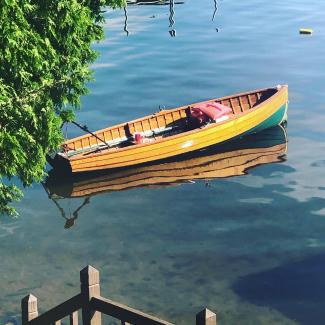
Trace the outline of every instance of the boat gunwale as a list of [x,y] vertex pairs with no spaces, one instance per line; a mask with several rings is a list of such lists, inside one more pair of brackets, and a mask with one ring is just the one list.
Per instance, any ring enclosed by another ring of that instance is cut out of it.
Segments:
[[[165,142],[193,134],[223,125],[229,123],[258,110],[266,104],[272,101],[288,88],[288,85],[281,85],[280,88],[276,87],[270,87],[244,92],[222,97],[211,99],[204,101],[182,106],[172,109],[167,109],[157,113],[116,125],[93,132],[97,134],[109,129],[121,127],[129,123],[135,123],[154,116],[158,116],[174,112],[203,103],[214,101],[221,101],[233,98],[240,97],[261,92],[265,92],[273,89],[277,91],[274,94],[257,105],[244,112],[235,113],[226,120],[216,123],[212,123],[203,127],[183,132],[167,137],[156,140],[153,142],[137,144],[122,148],[117,148],[116,150],[110,151],[103,148],[103,151],[90,153],[87,150],[87,156],[85,156],[85,152],[79,153],[71,157],[61,156],[69,161],[76,161],[96,157],[103,155],[108,155],[116,153],[144,147],[149,147],[152,145]],[[68,144],[87,137],[87,135],[74,138],[64,143]]]

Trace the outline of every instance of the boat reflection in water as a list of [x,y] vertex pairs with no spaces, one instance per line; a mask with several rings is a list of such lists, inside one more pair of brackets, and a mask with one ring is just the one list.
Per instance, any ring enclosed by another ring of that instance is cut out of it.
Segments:
[[[258,133],[192,153],[159,162],[161,163],[143,165],[131,168],[105,171],[83,174],[74,174],[69,177],[60,175],[52,169],[49,174],[44,186],[50,198],[57,207],[65,221],[65,228],[69,228],[74,225],[80,210],[86,205],[90,203],[90,197],[98,194],[137,188],[158,188],[177,185],[201,180],[208,181],[213,179],[224,178],[246,174],[248,169],[264,164],[286,161],[287,137],[285,127],[277,126]],[[68,217],[58,201],[64,198],[84,198],[83,202]]]
[[186,155],[175,157],[156,164],[145,165],[124,169],[105,171],[88,174],[77,174],[70,177],[63,177],[51,170],[45,184],[48,193],[51,198],[74,198],[87,197],[102,193],[125,190],[142,187],[158,187],[170,186],[196,180],[208,180],[236,176],[245,174],[248,169],[264,164],[284,161],[287,149],[286,130],[281,126],[277,126],[252,135],[241,138],[221,145],[215,146]]

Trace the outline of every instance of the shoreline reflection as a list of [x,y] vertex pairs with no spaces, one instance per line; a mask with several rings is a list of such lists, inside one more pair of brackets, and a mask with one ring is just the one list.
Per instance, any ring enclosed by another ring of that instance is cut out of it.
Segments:
[[[127,3],[128,7],[130,5],[169,5],[169,33],[171,37],[176,37],[176,31],[173,27],[175,23],[175,12],[174,5],[177,4],[184,4],[184,1],[179,1],[175,2],[175,0],[128,0]],[[124,13],[125,17],[124,24],[124,32],[125,30],[127,36],[129,36],[129,32],[127,28],[128,16],[126,7],[124,7]]]
[[218,10],[218,5],[217,0],[214,0],[214,10],[212,18],[212,21],[214,21],[216,14]]

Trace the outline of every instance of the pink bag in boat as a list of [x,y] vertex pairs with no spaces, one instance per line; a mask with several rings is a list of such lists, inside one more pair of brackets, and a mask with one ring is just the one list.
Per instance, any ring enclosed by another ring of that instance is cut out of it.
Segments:
[[140,133],[136,132],[134,135],[134,139],[137,144],[143,143],[143,139]]
[[214,102],[209,102],[207,103],[203,103],[191,108],[191,115],[195,118],[196,118],[202,123],[206,121],[209,118],[215,121],[221,117],[228,114],[232,112],[232,110],[230,107]]

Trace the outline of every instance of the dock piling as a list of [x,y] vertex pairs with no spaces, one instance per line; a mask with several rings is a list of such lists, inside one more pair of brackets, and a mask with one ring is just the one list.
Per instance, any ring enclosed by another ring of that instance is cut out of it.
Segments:
[[90,300],[94,297],[100,297],[100,282],[99,271],[90,265],[89,265],[80,271],[81,293],[83,304],[82,313],[83,325],[102,325],[101,318],[101,313],[97,311],[91,309]]
[[196,315],[196,325],[217,325],[217,317],[215,313],[214,313],[210,310],[206,308],[204,309]]
[[21,303],[22,317],[22,325],[28,325],[31,320],[36,318],[38,315],[38,308],[37,299],[34,295],[30,294],[28,295],[22,299]]

